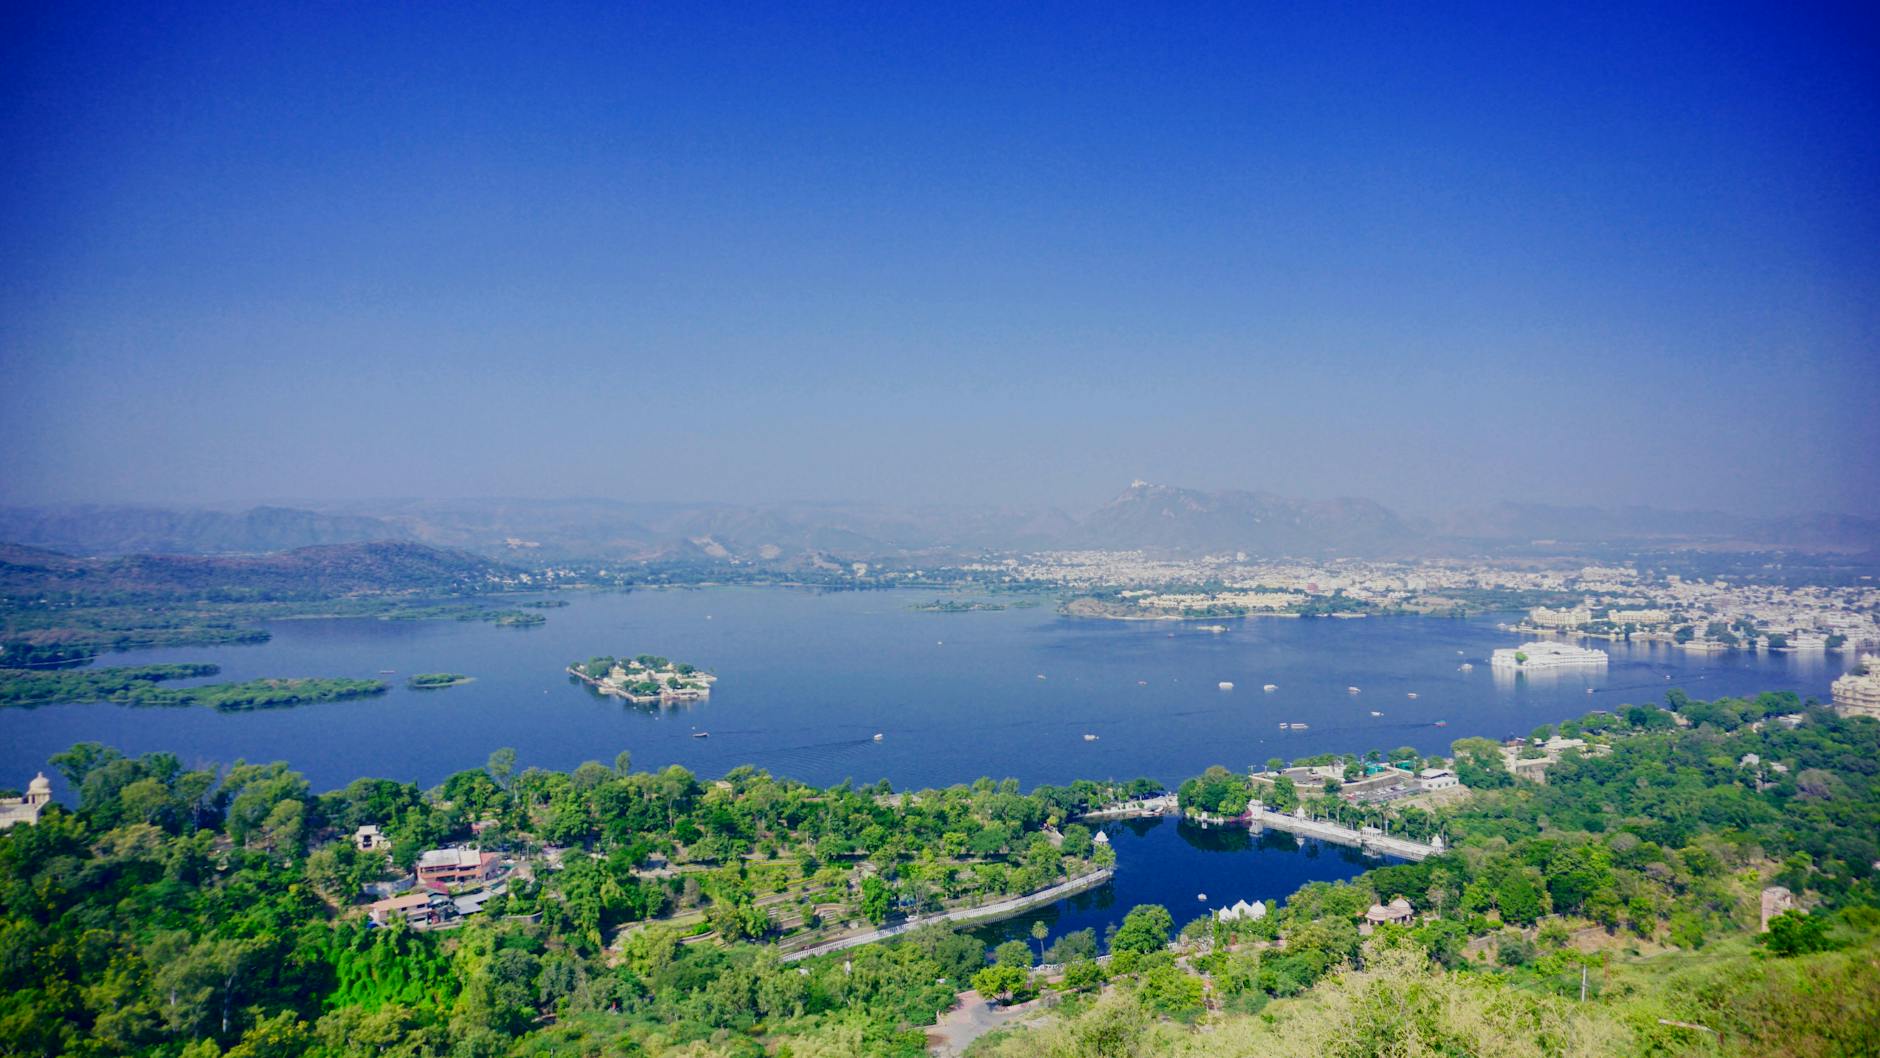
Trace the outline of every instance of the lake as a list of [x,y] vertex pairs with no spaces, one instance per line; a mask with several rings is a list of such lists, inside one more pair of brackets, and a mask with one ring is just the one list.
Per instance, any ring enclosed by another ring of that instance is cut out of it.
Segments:
[[[381,698],[227,715],[203,708],[142,709],[100,704],[0,710],[0,785],[21,785],[54,754],[81,740],[99,740],[130,753],[171,750],[190,763],[287,759],[323,791],[366,774],[434,784],[456,770],[479,767],[496,747],[515,747],[521,764],[563,769],[630,749],[637,769],[679,763],[708,778],[745,763],[816,784],[888,778],[897,788],[948,785],[986,775],[1035,783],[1148,776],[1171,784],[1216,762],[1236,769],[1268,758],[1410,746],[1436,752],[1465,734],[1499,737],[1621,703],[1658,700],[1673,686],[1700,698],[1784,688],[1825,699],[1848,655],[1693,655],[1661,645],[1596,644],[1613,654],[1606,673],[1512,680],[1490,673],[1488,653],[1521,640],[1489,619],[1394,618],[1224,621],[1219,635],[1190,624],[1072,620],[1043,607],[968,613],[916,612],[932,592],[819,592],[785,589],[707,589],[568,594],[540,628],[507,628],[473,622],[392,622],[364,619],[279,621],[264,645],[134,651],[108,657],[109,664],[214,661],[224,681],[274,676],[383,676],[395,686]],[[657,653],[699,665],[720,675],[709,702],[662,710],[598,696],[563,674],[566,663],[598,654]],[[401,684],[410,673],[466,672],[477,682],[448,690],[410,691]],[[1279,722],[1306,722],[1304,731],[1280,731]]]
[[1159,904],[1169,909],[1177,926],[1239,901],[1283,900],[1306,882],[1347,880],[1369,869],[1404,861],[1364,854],[1358,849],[1307,839],[1272,829],[1256,836],[1243,827],[1206,828],[1171,818],[1103,822],[1092,827],[1108,834],[1117,857],[1116,873],[1105,885],[1014,917],[969,930],[990,946],[1018,938],[1037,950],[1030,931],[1033,922],[1044,921],[1048,931],[1046,946],[1064,934],[1088,928],[1096,931],[1100,942],[1108,925],[1119,924],[1129,909],[1140,904]]

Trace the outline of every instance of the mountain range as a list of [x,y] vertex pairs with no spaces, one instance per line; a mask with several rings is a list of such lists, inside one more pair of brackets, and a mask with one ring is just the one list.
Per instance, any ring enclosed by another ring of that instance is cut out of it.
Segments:
[[12,544],[0,544],[0,600],[40,599],[93,604],[165,601],[183,598],[223,601],[265,601],[413,592],[452,594],[478,591],[515,572],[483,556],[410,542],[378,541],[361,543],[317,545],[256,555],[132,554],[106,557],[77,556]]
[[1251,556],[1418,556],[1535,548],[1680,547],[1880,552],[1880,520],[1841,515],[1753,516],[1634,507],[1615,509],[1504,503],[1436,518],[1408,518],[1368,498],[1309,500],[1242,490],[1206,491],[1137,481],[1103,506],[1079,517],[1055,508],[979,507],[897,507],[862,504],[672,504],[591,499],[533,500],[379,501],[310,509],[269,505],[236,512],[117,506],[0,508],[0,541],[80,555],[166,554],[247,555],[313,546],[389,541],[419,543],[527,564],[554,560],[730,560],[788,563],[819,554],[861,558],[1072,548],[1133,549],[1186,554],[1243,552]]

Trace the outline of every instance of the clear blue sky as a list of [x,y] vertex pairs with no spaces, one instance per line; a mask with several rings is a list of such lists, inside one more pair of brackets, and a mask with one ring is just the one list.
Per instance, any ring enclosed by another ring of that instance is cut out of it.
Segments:
[[7,5],[0,32],[0,503],[82,500],[202,503],[273,497],[630,495],[681,500],[869,499],[1095,505],[1132,479],[1321,496],[1356,493],[1417,512],[1496,499],[1880,512],[1880,16],[1873,5],[1422,5],[637,5],[96,5]]

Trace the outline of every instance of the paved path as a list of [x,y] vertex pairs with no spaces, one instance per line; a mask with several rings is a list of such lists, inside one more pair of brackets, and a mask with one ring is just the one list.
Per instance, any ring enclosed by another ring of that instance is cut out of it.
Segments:
[[940,923],[955,923],[1003,918],[1102,884],[1114,874],[1113,869],[1105,868],[1040,891],[980,906],[913,918],[895,925],[848,937],[841,938],[784,955],[783,962],[790,962],[879,941],[929,925]]
[[1346,845],[1363,847],[1414,861],[1418,861],[1443,851],[1440,847],[1381,834],[1368,833],[1325,821],[1302,819],[1290,815],[1269,811],[1254,811],[1251,816],[1250,828],[1257,830],[1264,827],[1289,831]]

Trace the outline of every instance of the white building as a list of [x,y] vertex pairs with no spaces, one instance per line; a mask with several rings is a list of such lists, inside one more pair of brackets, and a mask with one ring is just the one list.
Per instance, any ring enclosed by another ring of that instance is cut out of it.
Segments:
[[1491,656],[1491,666],[1496,669],[1519,672],[1558,669],[1604,667],[1609,663],[1609,656],[1601,650],[1547,641],[1532,641],[1517,647],[1496,649]]
[[41,812],[51,800],[51,783],[42,771],[29,784],[25,797],[0,799],[0,829],[7,829],[19,824],[35,825]]
[[1607,620],[1618,625],[1630,624],[1639,625],[1662,625],[1670,622],[1671,616],[1669,612],[1663,609],[1614,609],[1609,612]]
[[1455,787],[1460,785],[1459,780],[1455,773],[1449,769],[1443,768],[1429,768],[1423,770],[1418,774],[1417,783],[1420,789],[1427,791]]
[[1545,607],[1535,607],[1530,612],[1530,621],[1536,628],[1550,628],[1571,629],[1578,628],[1591,623],[1593,619],[1591,609],[1583,604],[1576,608],[1555,610]]
[[1835,680],[1831,687],[1833,703],[1837,711],[1845,715],[1863,715],[1880,718],[1880,656],[1862,655],[1860,668]]
[[1264,902],[1250,903],[1241,899],[1231,906],[1216,910],[1215,917],[1221,921],[1257,921],[1267,916],[1268,910]]

